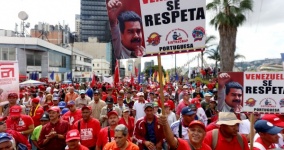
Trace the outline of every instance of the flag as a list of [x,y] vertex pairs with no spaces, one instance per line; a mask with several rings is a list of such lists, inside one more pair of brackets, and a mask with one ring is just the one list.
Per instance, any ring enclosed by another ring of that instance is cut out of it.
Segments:
[[141,80],[140,78],[141,83],[145,82],[143,81],[144,75],[143,74],[139,75],[141,76]]
[[92,81],[90,85],[92,87],[94,87],[96,83],[96,78],[95,74],[93,74]]
[[140,80],[140,73],[139,71],[138,78],[138,83],[142,82]]
[[119,62],[120,61],[116,60],[115,72],[114,77],[114,88],[117,84],[118,82],[119,84]]
[[168,72],[166,72],[166,77],[165,82],[168,83],[170,82],[170,78]]
[[149,71],[149,75],[151,78],[152,74],[152,68],[150,68]]
[[67,80],[72,80],[72,72],[68,73],[67,74]]
[[134,78],[132,74],[131,73],[131,77],[130,82],[132,86],[134,83]]
[[138,74],[138,68],[135,67],[135,75],[137,78]]
[[59,82],[60,81],[58,73],[57,72],[55,79],[56,77],[56,82]]
[[175,73],[175,80],[178,81],[179,79],[179,77],[177,73]]
[[52,73],[50,75],[50,79],[53,80],[54,80],[54,71],[52,71]]

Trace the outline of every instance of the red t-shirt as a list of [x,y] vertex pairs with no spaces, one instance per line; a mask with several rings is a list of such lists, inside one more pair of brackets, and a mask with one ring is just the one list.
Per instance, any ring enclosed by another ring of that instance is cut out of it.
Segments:
[[[117,99],[115,95],[111,95],[114,101],[114,103],[117,103]],[[105,101],[108,96],[107,94],[106,94],[102,96],[102,100]]]
[[214,129],[218,129],[219,127],[220,126],[215,123],[217,123],[217,119],[216,121],[212,122],[208,125],[206,127],[206,132],[208,132]]
[[[110,127],[105,127],[101,129],[98,135],[98,137],[99,137],[97,141],[96,146],[98,146],[102,148],[106,145],[107,142],[108,144],[109,140],[108,133],[108,128]],[[109,129],[111,130],[109,130],[110,132],[110,136],[111,140],[110,141],[114,141],[114,130]]]
[[33,115],[32,118],[34,122],[34,126],[37,127],[35,126],[41,125],[40,120],[42,116],[44,113],[44,111],[42,107],[38,107],[35,111],[34,114],[31,115]]
[[81,144],[89,148],[95,146],[98,138],[98,134],[99,134],[101,128],[100,123],[97,119],[91,118],[90,119],[88,122],[84,122],[83,119],[81,119],[78,121],[73,125],[73,129],[79,129],[78,126],[79,121],[80,121],[80,127],[81,141],[80,139]]
[[[218,138],[215,150],[240,150],[242,149],[240,144],[239,143],[237,139],[237,136],[236,136],[229,142],[224,138],[220,132],[219,130],[218,132]],[[208,133],[207,131],[204,141],[207,145],[212,145],[213,139],[213,133],[214,132],[210,131]],[[247,139],[242,135],[241,135],[243,140],[243,144],[244,150],[249,150],[248,143]]]
[[[178,138],[179,146],[178,144],[177,150],[191,150],[191,149],[188,142],[187,141],[180,138]],[[202,145],[200,149],[194,149],[197,150],[212,150],[211,147],[210,148],[207,144],[203,143],[202,144]]]
[[[260,144],[266,149],[275,149],[276,148],[275,144],[267,145],[266,145],[263,143],[261,138],[259,137],[258,137],[255,142],[259,143]],[[253,150],[262,150],[260,149],[254,146],[256,145],[254,144]]]
[[14,130],[18,132],[21,132],[29,129],[29,126],[34,124],[33,120],[30,116],[21,114],[19,119],[15,120],[12,120],[10,116],[9,115],[6,121],[7,127],[9,129],[10,129]]
[[73,125],[74,123],[82,118],[82,114],[80,109],[77,109],[77,110],[73,112],[69,111],[65,113],[62,117],[62,119],[68,122],[69,122],[70,125]]
[[133,117],[129,117],[128,120],[128,124],[126,124],[125,120],[122,116],[122,119],[121,117],[118,123],[118,124],[122,124],[126,126],[127,127],[129,132],[129,136],[132,137],[133,136],[134,126],[135,126],[134,121],[135,119]]

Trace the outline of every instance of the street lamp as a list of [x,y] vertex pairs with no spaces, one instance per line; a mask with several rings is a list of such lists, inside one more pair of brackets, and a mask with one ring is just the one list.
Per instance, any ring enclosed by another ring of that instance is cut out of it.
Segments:
[[103,76],[103,71],[102,68],[103,70],[102,65],[102,60],[104,56],[101,56],[101,76]]

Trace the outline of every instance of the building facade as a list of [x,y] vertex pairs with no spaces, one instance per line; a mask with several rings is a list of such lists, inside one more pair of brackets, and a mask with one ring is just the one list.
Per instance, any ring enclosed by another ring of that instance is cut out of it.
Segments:
[[81,0],[81,5],[80,24],[80,38],[81,42],[87,42],[89,37],[97,37],[100,43],[101,42],[109,42],[110,40],[110,31],[109,27],[107,11],[106,6],[106,0]]
[[[78,80],[75,78],[85,78],[84,80],[90,79],[92,72],[92,57],[85,53],[77,50],[68,49],[55,45],[44,40],[38,38],[26,37],[10,37],[0,36],[0,61],[18,61],[19,67],[19,73],[26,76],[30,79],[31,74],[36,73],[38,76],[38,78],[48,78],[48,82],[62,81],[67,80],[71,73],[72,80]],[[71,71],[71,64],[73,64],[72,67],[73,69]],[[70,59],[73,54],[73,60]],[[52,79],[51,74],[54,74]],[[71,78],[68,79],[71,80]]]

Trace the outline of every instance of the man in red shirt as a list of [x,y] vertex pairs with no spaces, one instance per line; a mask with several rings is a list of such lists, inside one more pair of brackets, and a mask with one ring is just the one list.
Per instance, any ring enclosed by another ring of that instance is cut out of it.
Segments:
[[62,117],[62,119],[68,122],[69,122],[70,125],[72,125],[77,121],[82,118],[82,114],[80,109],[77,109],[75,105],[75,101],[72,100],[67,103],[67,107],[69,108],[69,111],[65,113]]
[[118,103],[117,102],[117,97],[113,94],[112,89],[110,86],[107,90],[107,94],[105,95],[103,95],[102,100],[106,101],[107,96],[108,97],[112,97],[114,101],[114,104]]
[[78,130],[76,129],[75,129],[68,131],[68,132],[66,136],[66,143],[68,146],[69,147],[64,150],[89,150],[88,148],[84,146],[79,143],[80,141],[80,134]]
[[278,143],[279,138],[278,133],[279,133],[284,129],[276,126],[275,126],[271,123],[265,120],[258,120],[254,125],[254,127],[256,131],[259,135],[259,137],[254,141],[253,146],[253,150],[260,150],[275,149],[276,147],[276,143]]
[[9,112],[10,115],[8,117],[6,122],[7,126],[7,128],[14,130],[18,132],[19,132],[27,137],[28,137],[29,134],[31,134],[34,128],[34,124],[33,120],[30,116],[21,114],[22,109],[21,106],[17,105],[13,105],[15,106],[10,107]]
[[189,141],[185,140],[181,138],[175,138],[173,133],[170,128],[169,124],[167,120],[167,116],[165,115],[161,115],[160,118],[159,123],[163,125],[163,131],[167,142],[170,147],[177,150],[195,150],[193,149],[200,150],[211,150],[211,148],[206,144],[203,141],[206,134],[205,127],[205,125],[200,121],[195,120],[191,122],[188,126],[188,131],[187,129]]
[[31,147],[30,143],[29,143],[27,138],[19,132],[16,131],[11,129],[7,129],[7,127],[5,121],[8,118],[6,117],[2,118],[0,118],[0,132],[4,132],[7,133],[13,137],[16,143],[16,144],[21,143],[27,146],[27,148],[31,149]]
[[108,120],[109,126],[107,127],[102,128],[99,133],[98,137],[99,137],[96,144],[96,150],[102,150],[102,149],[106,144],[106,143],[114,141],[114,130],[117,125],[118,125],[119,119],[118,113],[115,111],[110,111],[109,113],[108,111],[107,117],[108,115]]
[[235,114],[231,112],[219,112],[219,116],[218,121],[216,124],[220,125],[219,129],[215,129],[211,131],[207,132],[204,142],[208,145],[211,146],[212,149],[217,150],[225,150],[229,149],[230,150],[249,150],[248,143],[246,137],[238,133],[239,127],[239,123],[241,123],[241,120],[238,120]]
[[70,127],[68,122],[60,119],[60,108],[56,106],[52,106],[48,111],[50,120],[51,121],[44,126],[43,125],[40,135],[39,140],[38,142],[39,146],[43,148],[43,150],[62,150],[64,149],[66,144],[65,141],[65,136]]
[[82,110],[82,116],[83,118],[79,120],[74,124],[73,129],[78,129],[81,134],[81,141],[80,139],[81,144],[89,148],[89,150],[95,150],[96,146],[97,139],[101,128],[100,123],[98,120],[91,117],[92,111],[92,110],[91,106],[84,106],[86,107],[82,107],[81,112]]
[[40,121],[41,118],[44,113],[44,111],[42,107],[41,107],[39,103],[41,101],[37,98],[33,98],[32,101],[32,106],[30,112],[30,114],[29,114],[32,118],[34,122],[34,125],[35,127],[41,124]]

